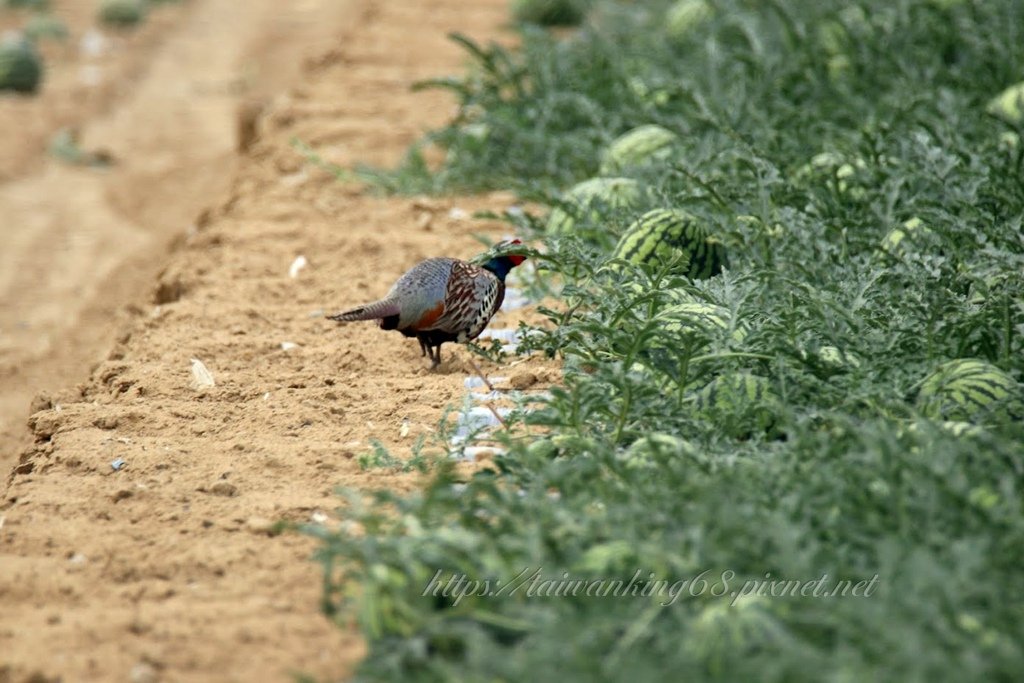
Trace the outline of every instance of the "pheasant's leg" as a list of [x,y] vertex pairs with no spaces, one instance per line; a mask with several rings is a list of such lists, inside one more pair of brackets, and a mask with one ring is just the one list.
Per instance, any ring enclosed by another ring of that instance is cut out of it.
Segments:
[[421,357],[426,356],[428,352],[429,348],[426,342],[423,337],[417,337],[420,345],[421,351]]
[[432,363],[430,370],[435,370],[440,364],[440,343],[432,348],[430,356]]

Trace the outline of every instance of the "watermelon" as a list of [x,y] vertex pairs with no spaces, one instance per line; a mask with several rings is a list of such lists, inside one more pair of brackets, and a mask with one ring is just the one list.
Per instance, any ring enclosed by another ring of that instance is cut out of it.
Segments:
[[0,91],[9,90],[25,93],[32,93],[37,90],[42,79],[43,71],[42,62],[31,42],[20,37],[4,39],[0,44]]
[[[695,301],[694,296],[685,290],[677,288],[668,287],[655,290],[664,292],[668,301],[672,303],[690,303]],[[622,283],[621,287],[622,291],[626,292],[638,297],[652,290],[635,281],[628,281]]]
[[1020,82],[1007,88],[987,103],[986,112],[1013,125],[1021,124],[1024,120],[1024,82]]
[[671,37],[678,40],[687,36],[696,28],[712,17],[713,9],[706,0],[679,0],[670,6],[665,15],[665,25],[666,33]]
[[558,453],[558,448],[552,443],[550,439],[538,439],[530,444],[527,448],[527,454],[531,456],[543,459],[547,459],[555,457]]
[[147,6],[144,0],[104,0],[99,9],[98,16],[100,22],[110,26],[123,27],[131,27],[139,24],[145,19]]
[[[957,437],[976,437],[985,435],[985,430],[978,426],[969,422],[953,421],[941,421],[933,424],[934,426],[951,435]],[[921,431],[918,423],[913,423],[906,427],[906,433],[912,434],[916,434]]]
[[63,42],[68,38],[68,30],[66,26],[62,21],[55,17],[47,14],[36,14],[29,19],[23,30],[27,38],[31,40],[36,41],[43,39],[51,39]]
[[861,363],[858,357],[850,353],[844,351],[834,346],[821,346],[818,351],[818,358],[823,364],[836,369],[843,369],[860,367]]
[[860,34],[869,33],[871,29],[868,17],[863,8],[857,5],[851,5],[839,12],[836,18],[826,20],[820,23],[817,32],[817,45],[825,60],[826,68],[831,81],[838,82],[846,78],[852,72],[851,47],[861,42]]
[[692,301],[685,301],[662,310],[654,319],[654,334],[647,342],[633,370],[645,374],[645,367],[675,377],[679,369],[680,354],[693,355],[710,344],[728,342],[727,337],[738,344],[746,338],[748,327],[742,323],[734,327],[731,324],[731,314],[729,310],[717,305]]
[[685,211],[673,209],[655,209],[644,214],[628,227],[615,248],[612,258],[623,259],[635,264],[656,267],[679,254],[683,255],[678,267],[682,273],[693,279],[704,279],[719,274],[727,263],[725,248],[712,237]]
[[853,354],[838,347],[829,345],[823,345],[817,349],[817,353],[810,353],[803,348],[798,352],[802,360],[814,363],[831,374],[843,372],[861,367],[861,359]]
[[903,223],[901,227],[894,228],[888,232],[881,242],[878,248],[880,253],[896,258],[901,258],[916,247],[919,249],[924,241],[934,233],[917,217],[912,217]]
[[999,137],[999,148],[1005,151],[1015,151],[1020,145],[1020,135],[1012,131],[1003,131]]
[[12,9],[30,9],[38,11],[43,11],[48,9],[50,4],[50,0],[4,0],[3,5]]
[[[658,317],[664,320],[660,327],[665,333],[673,335],[704,335],[721,333],[730,329],[731,312],[726,308],[712,304],[696,302],[685,302],[670,307],[661,312]],[[738,342],[743,342],[749,329],[741,324],[735,328],[731,336]]]
[[1024,411],[1021,401],[1019,384],[1002,370],[984,361],[973,359],[959,359],[943,363],[924,380],[918,396],[918,406],[922,413],[929,417],[950,421],[975,423],[993,419],[1020,419]]
[[[700,670],[715,672],[729,671],[729,662],[737,657],[737,653],[764,652],[779,648],[786,629],[773,614],[769,599],[745,592],[740,587],[746,588],[747,584],[738,580],[733,584],[711,577],[706,580],[695,580],[683,595],[703,595],[723,596],[719,599],[707,599],[693,601],[698,612],[691,622],[682,646],[687,655],[699,662]],[[716,677],[728,680],[729,676],[718,673]],[[727,598],[724,594],[726,588],[732,588]],[[754,575],[756,580],[766,581],[760,576]]]
[[736,374],[720,376],[707,385],[697,393],[695,401],[696,414],[711,423],[726,436],[744,438],[755,432],[766,432],[776,421],[780,405],[767,378],[742,372]]
[[564,235],[572,232],[576,218],[585,216],[594,224],[601,219],[600,209],[602,204],[609,209],[626,209],[636,207],[642,201],[643,195],[640,183],[632,179],[616,177],[602,178],[589,179],[573,186],[563,198],[567,208],[557,207],[552,210],[547,220],[547,230],[549,234]]
[[846,28],[840,21],[834,20],[826,20],[819,25],[817,31],[817,37],[818,47],[825,53],[830,56],[842,54],[844,53],[849,41],[848,32]]
[[647,165],[652,162],[668,159],[679,139],[676,134],[658,125],[650,124],[630,130],[613,141],[603,154],[600,168],[602,175],[611,175],[628,168]]
[[821,51],[830,56],[845,54],[851,46],[858,42],[858,35],[872,31],[870,21],[864,9],[857,5],[850,5],[839,12],[832,18],[826,19],[819,24],[817,30],[817,45]]
[[794,175],[794,181],[802,185],[807,185],[813,182],[825,181],[833,185],[839,194],[847,194],[855,199],[861,199],[867,194],[858,177],[862,175],[869,169],[864,159],[856,158],[849,160],[840,154],[831,152],[824,152],[814,156],[810,161],[799,168]]
[[986,276],[979,280],[972,281],[970,287],[970,295],[967,300],[971,305],[981,306],[992,300],[996,300],[1009,295],[1010,289],[1015,283],[1019,276],[1015,273],[1004,272],[999,274]]
[[647,82],[642,77],[634,76],[627,79],[627,85],[637,99],[646,104],[655,107],[663,107],[669,104],[673,97],[673,90],[667,87]]
[[512,0],[512,13],[517,21],[544,26],[572,26],[581,23],[585,16],[589,0]]
[[693,444],[683,439],[669,434],[659,433],[652,433],[635,440],[619,458],[628,468],[649,468],[656,467],[659,461],[668,457],[695,456],[697,452]]

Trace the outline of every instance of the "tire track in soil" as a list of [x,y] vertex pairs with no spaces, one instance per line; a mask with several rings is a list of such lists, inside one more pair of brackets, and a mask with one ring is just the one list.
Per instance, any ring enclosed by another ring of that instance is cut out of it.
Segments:
[[[136,311],[111,351],[82,386],[52,395],[53,406],[32,415],[35,444],[23,453],[3,499],[0,539],[0,670],[16,680],[34,673],[72,680],[286,680],[298,670],[326,680],[346,674],[363,653],[363,643],[351,622],[340,630],[319,614],[320,567],[308,560],[316,545],[304,537],[267,534],[272,519],[307,520],[336,507],[335,486],[410,490],[417,478],[382,470],[361,471],[357,461],[374,437],[400,452],[434,428],[443,408],[462,399],[465,351],[448,346],[441,372],[429,373],[415,343],[367,324],[336,327],[321,312],[376,297],[416,260],[439,254],[469,257],[480,250],[473,233],[501,234],[502,227],[468,220],[449,210],[504,209],[513,198],[503,194],[454,199],[372,198],[307,165],[288,145],[293,136],[310,142],[331,162],[393,162],[424,129],[451,116],[453,103],[444,93],[410,94],[411,82],[459,70],[463,53],[444,37],[453,29],[479,37],[496,34],[505,19],[505,0],[357,3],[360,18],[345,44],[312,63],[298,86],[274,102],[258,125],[259,138],[242,161],[228,192],[170,258],[159,281],[165,303]],[[201,358],[216,378],[217,386],[200,393],[190,389],[190,358]],[[534,358],[527,363],[541,380],[553,376],[554,368]],[[292,279],[288,267],[301,253],[310,264]],[[120,457],[128,466],[114,473],[110,463]]]

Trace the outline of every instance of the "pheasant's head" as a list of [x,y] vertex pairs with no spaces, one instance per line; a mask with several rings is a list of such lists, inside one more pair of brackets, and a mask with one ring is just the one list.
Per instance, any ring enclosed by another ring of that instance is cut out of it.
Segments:
[[498,243],[491,251],[498,253],[482,264],[482,267],[494,273],[500,280],[504,281],[505,277],[511,269],[523,263],[528,257],[520,253],[514,253],[514,245],[521,245],[520,239],[513,239],[513,240]]

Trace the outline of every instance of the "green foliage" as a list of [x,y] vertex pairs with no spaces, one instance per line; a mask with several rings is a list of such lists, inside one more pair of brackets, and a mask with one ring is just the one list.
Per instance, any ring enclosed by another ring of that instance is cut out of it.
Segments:
[[148,5],[145,0],[103,0],[97,15],[100,22],[112,27],[130,28],[141,24],[146,16]]
[[[567,39],[526,27],[517,52],[460,39],[474,63],[463,77],[434,81],[459,97],[459,116],[423,141],[448,150],[443,167],[377,171],[388,191],[514,188],[525,198],[563,209],[565,189],[594,176],[614,139],[639,126],[655,124],[677,135],[672,155],[623,171],[645,189],[644,203],[576,212],[572,232],[547,231],[544,217],[521,213],[502,216],[524,236],[545,242],[533,288],[557,295],[547,326],[523,330],[519,351],[559,357],[565,376],[547,394],[507,418],[495,469],[459,479],[452,464],[441,459],[424,491],[411,497],[355,495],[344,513],[360,523],[360,535],[309,529],[322,539],[326,608],[344,622],[354,606],[370,647],[363,675],[384,680],[529,680],[539,675],[566,680],[931,680],[1015,680],[1024,664],[1024,600],[1005,587],[1024,583],[1024,427],[1019,410],[1024,367],[1024,158],[1019,120],[989,108],[1024,74],[1024,5],[1014,0],[713,1],[684,31],[669,31],[665,19],[674,2],[596,4],[587,25]],[[729,252],[729,264],[707,279],[687,278],[688,255],[676,248],[644,266],[614,257],[614,241],[630,223],[655,206],[684,213]],[[690,580],[669,606],[663,593],[615,597],[543,593],[559,579],[629,581],[636,571],[670,582]],[[877,584],[871,597],[744,594],[747,583],[770,578],[805,581],[822,577]]]
[[18,38],[12,38],[0,41],[0,91],[8,90],[25,93],[34,93],[38,88],[43,78],[43,65],[40,57],[29,40]]

